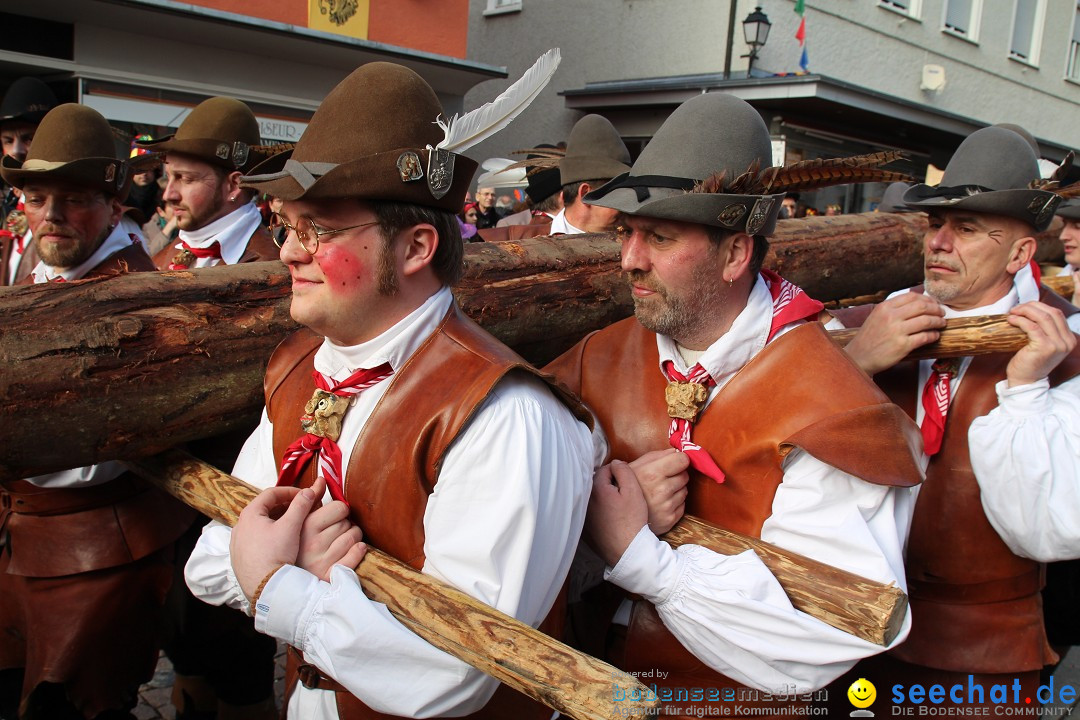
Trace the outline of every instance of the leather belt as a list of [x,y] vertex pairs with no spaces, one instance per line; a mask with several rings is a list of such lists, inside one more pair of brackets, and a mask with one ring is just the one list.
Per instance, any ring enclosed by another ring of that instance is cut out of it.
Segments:
[[316,666],[306,662],[300,652],[294,646],[289,646],[287,651],[296,665],[297,676],[301,684],[308,689],[317,689],[343,693],[348,693],[347,689],[335,680],[326,675]]
[[1031,596],[1039,593],[1045,583],[1042,567],[1038,566],[1031,570],[1016,576],[977,583],[965,584],[916,580],[908,577],[908,591],[910,598],[948,604],[980,604],[1013,600]]
[[148,487],[145,483],[128,471],[114,479],[94,486],[79,488],[42,488],[24,480],[5,481],[0,483],[0,509],[15,514],[42,515],[58,515],[92,509],[113,503],[141,492]]

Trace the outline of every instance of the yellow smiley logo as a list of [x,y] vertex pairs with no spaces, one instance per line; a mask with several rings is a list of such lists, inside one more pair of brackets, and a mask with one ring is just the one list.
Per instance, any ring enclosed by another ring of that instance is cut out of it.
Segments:
[[847,693],[849,700],[854,707],[864,709],[872,705],[876,698],[876,688],[872,683],[864,678],[860,678],[849,686]]

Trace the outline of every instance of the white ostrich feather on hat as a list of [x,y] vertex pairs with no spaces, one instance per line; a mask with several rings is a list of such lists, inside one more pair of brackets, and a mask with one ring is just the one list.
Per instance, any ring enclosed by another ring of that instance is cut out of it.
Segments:
[[437,119],[436,123],[444,130],[445,136],[435,149],[460,153],[491,136],[506,126],[532,102],[549,82],[561,60],[560,49],[553,48],[540,57],[522,77],[492,101],[459,117],[455,115],[447,120]]

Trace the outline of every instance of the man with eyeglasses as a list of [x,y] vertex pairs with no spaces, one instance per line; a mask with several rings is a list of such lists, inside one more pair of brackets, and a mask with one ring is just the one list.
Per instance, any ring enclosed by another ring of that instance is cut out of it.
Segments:
[[285,200],[275,223],[286,231],[280,253],[292,276],[291,316],[308,328],[283,342],[270,361],[265,382],[267,410],[236,463],[233,474],[265,490],[246,508],[233,531],[216,523],[207,527],[187,566],[188,585],[203,600],[244,609],[253,615],[256,628],[291,645],[287,685],[289,717],[338,718],[474,716],[547,719],[552,712],[426,643],[365,596],[353,571],[368,543],[516,618],[558,635],[562,614],[552,613],[576,548],[584,518],[592,472],[592,446],[587,411],[461,313],[449,289],[462,272],[463,247],[457,215],[477,163],[459,154],[434,149],[444,134],[433,121],[443,112],[436,95],[423,79],[404,66],[372,62],[351,73],[323,102],[294,151],[268,160],[242,183]]
[[[173,574],[172,544],[190,524],[194,514],[175,500],[142,482],[116,462],[110,462],[0,483],[0,716],[15,717],[14,707],[21,704],[19,718],[127,718],[136,703],[138,686],[152,677],[157,659],[159,614]],[[121,225],[122,202],[128,192],[130,175],[126,160],[116,156],[112,130],[102,115],[84,105],[64,104],[50,111],[43,119],[24,162],[6,155],[0,169],[3,179],[23,192],[27,218],[42,258],[31,276],[35,283],[53,283],[61,293],[66,282],[131,271],[155,270],[138,237]]]
[[265,158],[260,145],[259,122],[245,103],[230,97],[213,97],[197,105],[181,124],[174,135],[155,141],[139,142],[137,147],[164,154],[166,183],[163,199],[173,211],[179,230],[179,242],[160,251],[153,259],[160,270],[174,270],[277,259],[277,252],[255,203],[252,191],[239,187],[240,175]]

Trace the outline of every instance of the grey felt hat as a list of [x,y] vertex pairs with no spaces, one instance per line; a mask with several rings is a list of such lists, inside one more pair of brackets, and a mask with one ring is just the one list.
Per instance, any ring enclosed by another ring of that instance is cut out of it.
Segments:
[[1070,220],[1080,220],[1080,198],[1072,198],[1063,201],[1058,207],[1055,214],[1063,218]]
[[753,166],[766,167],[771,164],[771,145],[769,132],[761,116],[747,103],[732,95],[718,92],[699,95],[685,102],[670,115],[640,155],[629,173],[617,177],[584,197],[586,202],[626,213],[702,224],[750,234],[770,235],[774,230],[784,193],[759,194],[689,193],[695,186],[716,173],[724,171],[729,178],[740,176]]
[[911,187],[910,184],[903,182],[894,182],[887,187],[882,196],[882,199],[877,208],[878,212],[897,213],[909,213],[918,212],[918,210],[907,206],[903,201],[903,197],[907,190]]
[[560,184],[564,186],[574,183],[591,180],[609,180],[630,170],[630,154],[621,138],[611,122],[602,116],[590,113],[579,119],[572,129],[567,143],[565,156],[559,162]]
[[1011,217],[1027,223],[1036,231],[1046,230],[1061,199],[1053,192],[1029,187],[1040,178],[1037,158],[1028,142],[1015,131],[1000,127],[987,127],[974,132],[963,141],[947,165],[941,181],[936,187],[923,184],[915,185],[904,194],[903,201],[909,206],[923,210],[940,209],[962,209]]

